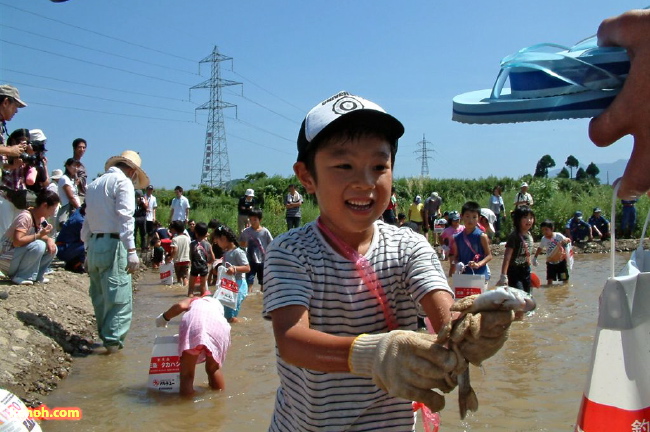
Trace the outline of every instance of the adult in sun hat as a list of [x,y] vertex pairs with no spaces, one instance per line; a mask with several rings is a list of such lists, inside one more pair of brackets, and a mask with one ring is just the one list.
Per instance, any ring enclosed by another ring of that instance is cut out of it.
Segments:
[[[20,96],[17,88],[7,84],[2,84],[0,87],[0,120],[1,124],[0,139],[0,155],[6,156],[17,157],[24,151],[26,145],[23,145],[21,151],[18,152],[14,149],[8,149],[4,147],[6,142],[5,138],[8,134],[7,130],[6,123],[12,119],[19,109],[27,106],[27,104],[20,99]],[[9,153],[8,150],[12,150]]]
[[238,206],[238,233],[241,233],[249,224],[248,216],[251,209],[257,206],[257,200],[255,196],[254,190],[249,188],[250,189],[246,189],[244,196],[239,199]]
[[610,236],[610,222],[602,215],[602,211],[599,207],[595,207],[591,216],[588,221],[592,228],[592,232],[594,237],[600,237],[601,240],[607,240]]
[[132,283],[131,274],[138,269],[140,262],[136,249],[134,235],[135,188],[141,189],[150,184],[149,178],[142,168],[140,154],[131,150],[127,150],[119,155],[109,158],[105,165],[105,173],[88,185],[86,192],[86,217],[83,224],[81,236],[86,248],[87,256],[87,269],[90,279],[90,296],[93,304],[99,334],[109,355],[124,347],[124,341],[130,328],[132,317]]
[[519,207],[524,206],[532,207],[533,203],[533,197],[528,191],[529,186],[527,182],[522,182],[520,186],[520,190],[515,197],[514,204],[515,208]]

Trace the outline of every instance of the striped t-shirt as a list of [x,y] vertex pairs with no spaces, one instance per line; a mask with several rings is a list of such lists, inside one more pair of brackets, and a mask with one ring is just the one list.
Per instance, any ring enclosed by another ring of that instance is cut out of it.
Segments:
[[[375,296],[361,280],[353,263],[340,256],[323,238],[313,222],[275,239],[268,249],[265,264],[264,314],[268,317],[269,312],[292,305],[301,305],[308,309],[312,329],[339,336],[354,336],[364,333],[380,333],[388,331],[386,320]],[[326,373],[293,366],[283,361],[276,350],[277,364],[280,382],[270,431],[397,431],[414,430],[414,417],[410,401],[394,398],[373,384],[371,378],[361,377],[347,373]],[[377,221],[371,244],[365,256],[371,263],[401,329],[417,330],[417,305],[424,295],[435,290],[450,290],[442,268],[433,250],[424,237],[409,230],[405,230]]]

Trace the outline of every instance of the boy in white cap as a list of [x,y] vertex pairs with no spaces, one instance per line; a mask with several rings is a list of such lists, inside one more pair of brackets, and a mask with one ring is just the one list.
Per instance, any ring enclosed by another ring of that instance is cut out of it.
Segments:
[[119,155],[109,158],[105,165],[105,173],[88,185],[86,193],[86,217],[83,224],[81,236],[86,248],[87,256],[87,269],[90,279],[90,294],[94,309],[99,334],[108,353],[113,353],[123,348],[126,336],[130,328],[132,317],[132,285],[131,274],[137,270],[139,263],[134,237],[135,188],[142,189],[150,183],[148,177],[141,167],[141,159],[138,153],[128,150]]
[[[389,202],[393,176],[392,170],[398,139],[405,132],[402,124],[376,104],[342,91],[314,107],[304,120],[298,138],[298,158],[293,170],[307,192],[316,196],[320,212],[319,219],[277,237],[268,248],[265,263],[264,315],[271,318],[277,347],[277,368],[280,380],[270,431],[357,430],[403,431],[415,429],[411,400],[419,400],[436,412],[444,406],[444,398],[434,388],[448,392],[453,388],[443,378],[457,364],[454,353],[434,342],[435,336],[417,332],[416,302],[420,304],[437,332],[452,317],[449,310],[453,297],[436,254],[423,236],[378,220]],[[507,337],[505,330],[512,321],[511,314],[490,312],[483,316],[485,327],[493,330],[491,341],[500,347]],[[490,357],[485,348],[488,340],[482,332],[474,348]]]

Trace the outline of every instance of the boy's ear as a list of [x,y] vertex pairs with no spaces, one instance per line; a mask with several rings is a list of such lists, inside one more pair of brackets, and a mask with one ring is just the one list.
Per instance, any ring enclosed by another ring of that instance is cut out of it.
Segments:
[[293,166],[294,173],[305,189],[308,194],[314,194],[316,189],[316,184],[315,180],[311,174],[308,170],[304,162],[296,162]]

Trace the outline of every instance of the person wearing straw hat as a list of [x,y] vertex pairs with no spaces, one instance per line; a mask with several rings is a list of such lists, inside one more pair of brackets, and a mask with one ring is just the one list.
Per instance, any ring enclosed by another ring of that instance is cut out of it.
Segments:
[[27,106],[27,104],[20,99],[20,96],[17,88],[7,84],[0,85],[0,122],[1,126],[0,135],[0,155],[14,157],[19,157],[21,152],[25,152],[26,145],[22,145],[21,151],[19,152],[15,149],[5,148],[5,136],[7,133],[6,123],[12,119],[19,109]]
[[98,331],[108,354],[114,353],[123,348],[125,339],[130,327],[132,318],[132,285],[131,274],[137,270],[140,262],[136,250],[134,234],[135,188],[142,189],[150,183],[149,178],[142,168],[140,155],[136,151],[126,150],[120,155],[109,158],[105,165],[105,173],[88,185],[86,192],[86,217],[83,224],[81,236],[86,248],[87,256],[87,269],[90,279],[90,294],[95,312]]

